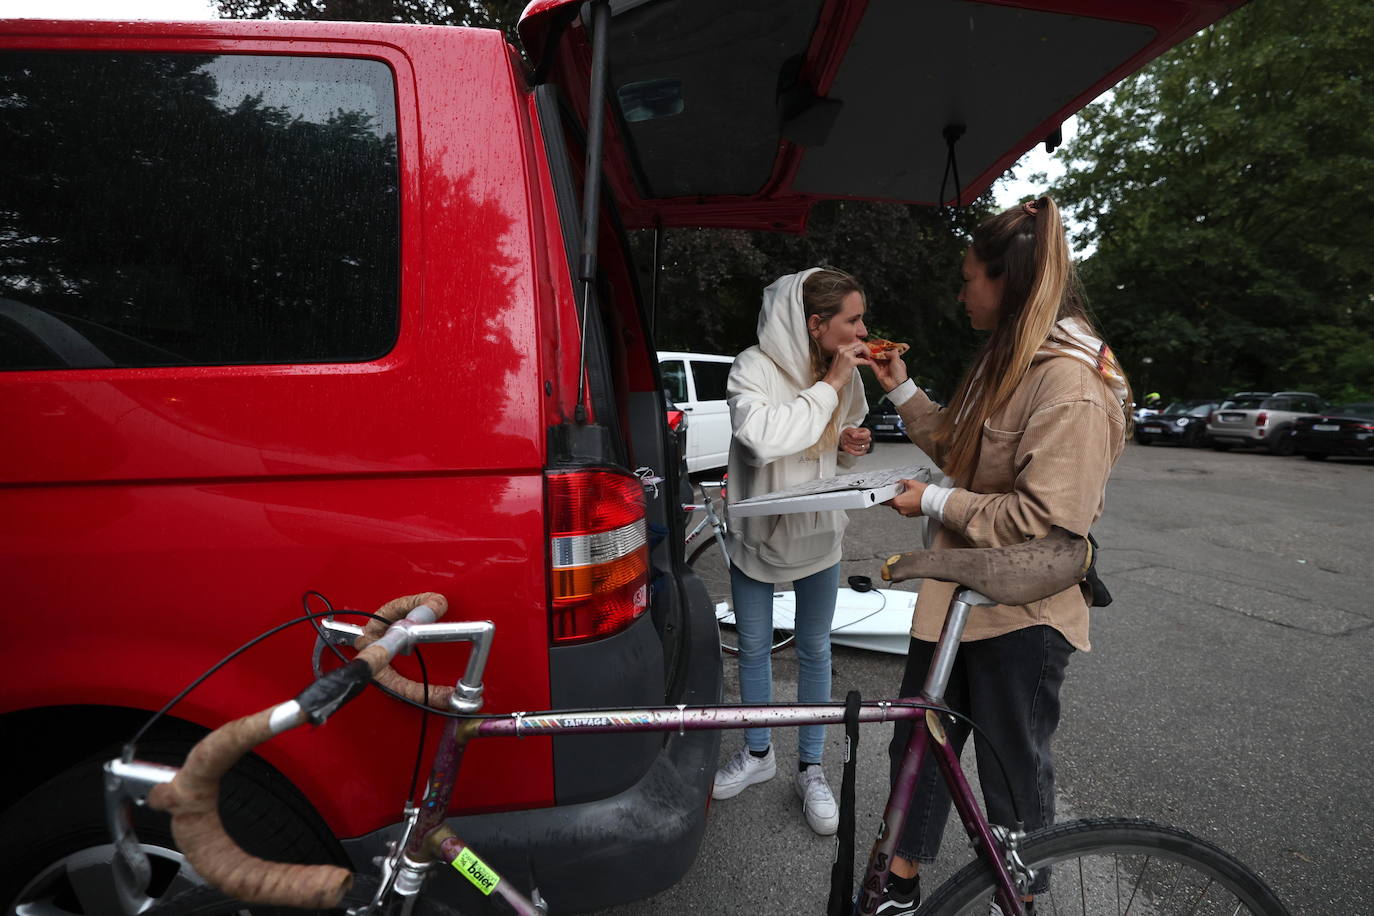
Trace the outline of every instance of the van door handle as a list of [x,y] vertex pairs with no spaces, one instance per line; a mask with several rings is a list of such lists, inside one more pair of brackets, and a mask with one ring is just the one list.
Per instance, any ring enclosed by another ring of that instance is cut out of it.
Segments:
[[692,412],[694,408],[690,406],[679,405],[679,410],[686,412]]

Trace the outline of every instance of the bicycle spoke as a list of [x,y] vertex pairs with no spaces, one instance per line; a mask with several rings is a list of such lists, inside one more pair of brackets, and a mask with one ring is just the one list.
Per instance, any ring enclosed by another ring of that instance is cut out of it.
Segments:
[[1190,914],[1197,913],[1200,906],[1207,893],[1209,892],[1213,885],[1213,882],[1209,880],[1209,882],[1205,885],[1192,906],[1188,912]]
[[1118,916],[1122,914],[1121,906],[1120,883],[1120,855],[1113,853],[1113,884],[1115,893],[1116,909]]
[[1145,874],[1149,867],[1151,859],[1147,857],[1132,889],[1131,895],[1128,899],[1126,910],[1123,916],[1129,916],[1131,908],[1138,893]]
[[1086,882],[1083,871],[1083,859],[1081,858],[1077,862],[1079,877],[1080,901],[1082,907],[1081,912],[1086,915],[1088,911],[1087,907],[1086,890]]

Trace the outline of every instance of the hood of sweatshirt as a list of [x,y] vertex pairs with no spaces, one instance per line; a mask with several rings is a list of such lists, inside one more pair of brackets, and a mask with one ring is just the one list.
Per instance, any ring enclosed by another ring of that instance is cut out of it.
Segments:
[[801,391],[810,388],[817,380],[812,366],[809,342],[810,338],[805,318],[802,291],[804,280],[821,268],[810,268],[803,271],[778,278],[764,290],[757,328],[759,347]]
[[1084,325],[1072,318],[1058,320],[1053,327],[1045,343],[1034,355],[1032,363],[1055,356],[1066,356],[1077,359],[1096,370],[1118,401],[1124,403],[1127,396],[1127,388],[1125,378],[1113,352],[1102,340],[1091,333]]

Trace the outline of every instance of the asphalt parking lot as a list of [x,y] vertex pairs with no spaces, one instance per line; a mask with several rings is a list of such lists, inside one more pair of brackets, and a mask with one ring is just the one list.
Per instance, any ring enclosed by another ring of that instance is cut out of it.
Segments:
[[[1102,545],[1098,567],[1117,600],[1111,607],[1093,610],[1093,652],[1076,654],[1070,664],[1056,751],[1060,818],[1129,814],[1181,826],[1227,849],[1259,871],[1296,914],[1374,913],[1374,872],[1367,861],[1374,850],[1374,730],[1366,705],[1374,691],[1374,570],[1374,463],[1335,459],[1320,463],[1269,455],[1129,444],[1109,487],[1106,513],[1094,531]],[[701,853],[683,882],[650,900],[616,908],[616,914],[743,913],[822,913],[835,841],[811,834],[789,781],[797,757],[794,737],[778,732],[779,778],[712,806]],[[916,546],[912,523],[881,507],[852,513],[843,572],[875,575],[880,558]],[[860,736],[857,846],[864,855],[886,796],[886,745],[891,726],[868,726]],[[893,694],[901,677],[902,657],[836,648],[834,695],[858,688],[868,700]],[[949,835],[941,861],[927,872],[929,887],[969,858],[962,836]],[[911,445],[880,443],[867,462],[900,467],[923,457]],[[774,662],[779,700],[795,690],[795,661],[784,653]],[[825,761],[833,785],[838,787],[843,734],[832,728]],[[723,739],[722,756],[740,746],[738,734]],[[727,659],[727,691],[737,690],[731,662]]]

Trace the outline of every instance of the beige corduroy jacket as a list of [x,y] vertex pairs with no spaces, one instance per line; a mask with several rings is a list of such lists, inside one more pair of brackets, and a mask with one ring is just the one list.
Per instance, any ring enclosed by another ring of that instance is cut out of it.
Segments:
[[[932,547],[982,547],[1007,546],[1044,535],[1055,525],[1085,536],[1102,513],[1106,481],[1125,444],[1125,422],[1121,407],[1093,368],[1075,358],[1048,355],[1034,362],[1006,405],[984,424],[980,455],[970,487],[954,489],[943,509],[944,521],[936,526]],[[1078,650],[1090,650],[1088,606],[1078,585],[1029,606],[973,607],[963,640],[986,639],[1037,624],[1053,626]],[[915,638],[932,642],[938,639],[955,585],[928,579],[921,584],[911,632]],[[940,465],[944,457],[931,438],[942,410],[919,390],[897,408],[910,439]]]

